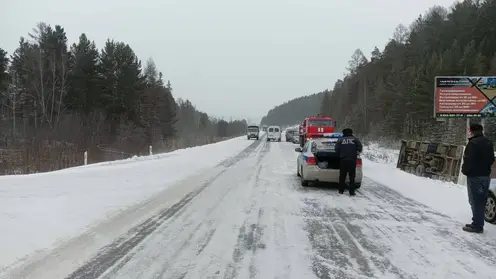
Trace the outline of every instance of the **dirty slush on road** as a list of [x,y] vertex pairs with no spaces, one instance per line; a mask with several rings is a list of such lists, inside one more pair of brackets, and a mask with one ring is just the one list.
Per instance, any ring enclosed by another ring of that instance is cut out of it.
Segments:
[[253,143],[244,151],[219,165],[218,173],[202,183],[198,190],[188,195],[178,203],[130,231],[128,235],[114,242],[67,278],[103,278],[108,279],[147,278],[296,278],[470,278],[485,278],[479,274],[490,274],[496,263],[496,245],[484,239],[457,233],[460,224],[386,187],[366,178],[357,197],[341,196],[333,188],[301,187],[295,173],[294,145],[288,143],[268,142],[262,139]]

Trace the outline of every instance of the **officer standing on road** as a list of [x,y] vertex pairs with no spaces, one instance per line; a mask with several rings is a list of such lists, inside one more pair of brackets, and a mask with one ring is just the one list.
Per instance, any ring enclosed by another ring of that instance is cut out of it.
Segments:
[[463,230],[468,232],[483,233],[485,209],[490,183],[491,168],[495,160],[494,155],[494,148],[491,140],[483,136],[483,125],[475,123],[470,125],[470,131],[472,135],[467,144],[463,157],[462,173],[467,176],[467,183],[468,197],[472,212],[472,223],[464,226]]
[[340,158],[340,164],[339,187],[339,193],[343,194],[346,187],[346,178],[349,174],[349,192],[351,196],[354,196],[356,187],[355,183],[356,169],[356,162],[358,153],[362,152],[363,147],[359,139],[354,136],[351,128],[346,128],[342,130],[343,138],[340,138],[336,144],[335,151],[339,154]]

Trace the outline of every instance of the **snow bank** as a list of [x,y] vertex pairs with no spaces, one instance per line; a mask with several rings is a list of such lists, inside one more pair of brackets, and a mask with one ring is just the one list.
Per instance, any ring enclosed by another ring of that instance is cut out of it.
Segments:
[[[98,167],[110,165],[120,165],[129,163],[133,163],[138,161],[142,161],[157,160],[179,155],[183,154],[184,152],[188,153],[192,149],[198,148],[203,146],[198,146],[196,147],[192,147],[181,149],[166,153],[154,154],[155,155],[136,156],[136,155],[130,158],[119,160],[103,162],[90,164],[85,166],[81,166],[60,170],[59,171],[73,170],[74,169]],[[229,140],[221,141],[216,143],[208,144],[209,145],[223,144],[232,140],[232,139],[227,139]],[[247,139],[243,136],[241,137],[233,138],[236,139]],[[266,132],[260,131],[260,136],[263,136]]]
[[83,230],[165,189],[171,184],[215,165],[241,151],[253,142],[244,136],[218,143],[180,150],[169,153],[66,169],[48,173],[0,177],[0,230],[2,234],[0,241],[0,270],[36,250],[51,248],[73,236],[80,235]]
[[388,164],[396,165],[398,158],[399,154],[399,150],[385,148],[380,146],[378,143],[370,143],[365,145],[363,149],[362,156],[363,158],[374,162]]
[[[458,221],[464,224],[470,222],[471,218],[471,213],[468,202],[466,187],[461,185],[417,176],[402,171],[396,168],[396,162],[399,151],[380,147],[376,144],[369,144],[364,150],[363,154],[364,162],[364,175],[377,182],[397,191],[403,195],[417,201]],[[496,237],[496,227],[489,223],[485,229],[490,235]]]

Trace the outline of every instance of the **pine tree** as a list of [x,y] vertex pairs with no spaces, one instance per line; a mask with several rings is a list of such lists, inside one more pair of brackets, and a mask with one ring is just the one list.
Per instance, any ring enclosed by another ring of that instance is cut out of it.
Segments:
[[7,73],[8,68],[9,58],[8,60],[7,52],[1,48],[0,49],[0,93],[5,92],[8,86],[9,81],[8,72]]
[[66,100],[68,108],[75,111],[83,112],[86,116],[95,110],[101,108],[102,106],[100,102],[101,95],[102,81],[99,71],[99,52],[94,42],[88,40],[88,39],[84,33],[80,35],[78,43],[71,46],[70,65],[71,70],[69,76],[69,88]]

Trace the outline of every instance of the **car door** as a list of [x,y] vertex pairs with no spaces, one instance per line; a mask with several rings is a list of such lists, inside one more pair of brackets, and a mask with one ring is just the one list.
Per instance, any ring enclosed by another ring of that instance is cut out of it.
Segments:
[[299,165],[300,169],[303,164],[303,157],[304,155],[308,150],[309,145],[310,141],[306,142],[302,149],[302,153],[301,151],[298,157],[298,167]]

